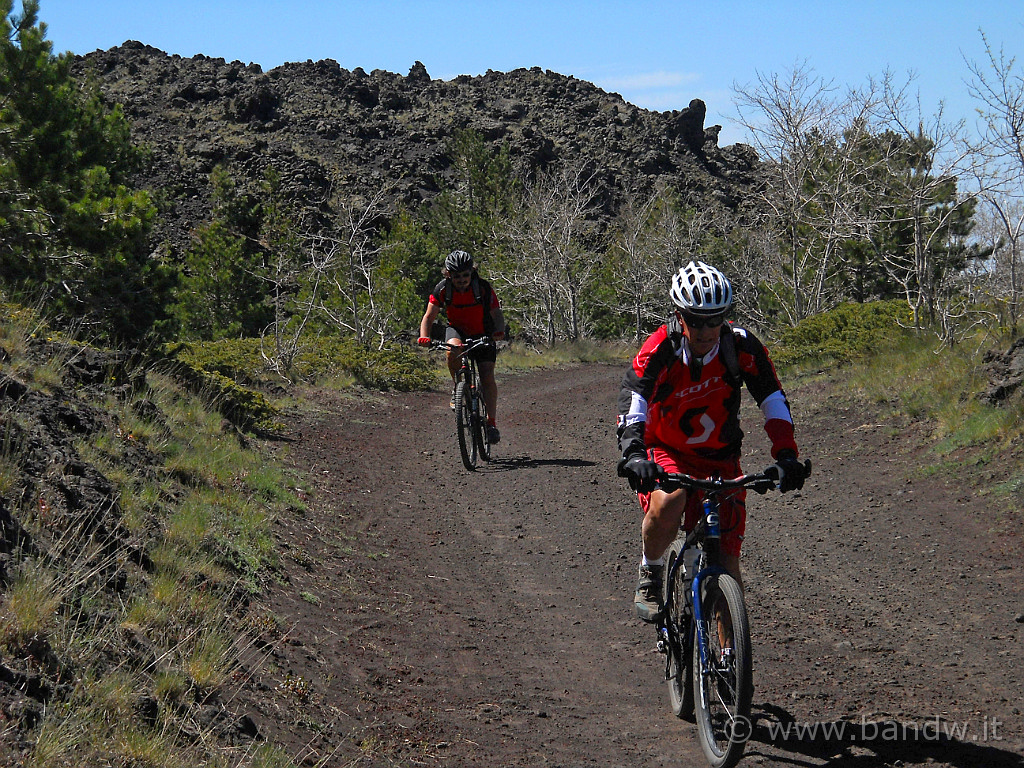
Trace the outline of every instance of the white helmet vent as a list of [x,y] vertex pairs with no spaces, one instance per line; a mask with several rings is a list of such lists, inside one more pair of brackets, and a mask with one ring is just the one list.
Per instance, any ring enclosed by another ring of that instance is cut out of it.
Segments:
[[730,282],[719,270],[702,262],[691,261],[673,277],[670,295],[673,302],[680,310],[697,314],[720,314],[728,310],[732,303],[732,291]]

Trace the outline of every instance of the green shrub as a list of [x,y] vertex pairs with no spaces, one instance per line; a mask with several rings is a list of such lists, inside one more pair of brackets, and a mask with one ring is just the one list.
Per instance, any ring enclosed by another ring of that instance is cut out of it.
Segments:
[[197,342],[186,345],[166,348],[179,360],[206,371],[217,373],[245,386],[257,386],[267,380],[266,364],[261,355],[261,340],[256,338],[226,339],[209,342]]
[[411,348],[392,343],[381,349],[372,348],[353,339],[320,338],[307,345],[297,358],[297,367],[303,379],[312,383],[344,374],[351,376],[357,383],[370,388],[385,390],[413,391],[433,388],[435,381],[435,361],[425,357]]
[[773,351],[773,358],[778,366],[817,365],[833,362],[848,362],[877,350],[890,349],[905,340],[909,334],[910,311],[903,301],[860,303],[846,303],[828,312],[807,319],[782,333],[778,344]]
[[[313,383],[342,376],[350,377],[359,384],[373,389],[410,391],[428,389],[434,386],[434,372],[437,362],[426,358],[415,350],[398,344],[387,345],[382,349],[375,349],[349,338],[324,337],[303,340],[290,373],[291,380]],[[190,367],[231,379],[239,384],[252,386],[280,383],[280,376],[269,368],[261,353],[261,341],[257,338],[199,343],[167,348],[167,352]]]

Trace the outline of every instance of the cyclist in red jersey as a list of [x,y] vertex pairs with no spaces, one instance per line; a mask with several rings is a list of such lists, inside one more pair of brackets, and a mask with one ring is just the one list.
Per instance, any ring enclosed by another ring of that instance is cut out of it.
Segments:
[[[487,335],[497,341],[505,338],[505,323],[498,299],[490,283],[479,276],[469,253],[457,249],[447,256],[442,273],[444,277],[432,291],[421,322],[418,343],[427,347],[431,342],[430,331],[443,308],[448,323],[445,333],[445,342],[460,347],[466,339]],[[475,353],[479,371],[481,387],[488,414],[488,441],[497,444],[500,440],[500,433],[496,425],[497,389],[494,373],[495,351],[493,347]],[[454,410],[454,388],[461,363],[457,351],[448,351],[447,364],[453,380],[453,393],[450,405]]]
[[[664,554],[682,526],[687,532],[698,522],[699,498],[683,489],[667,493],[654,486],[668,472],[680,472],[699,477],[736,477],[742,473],[739,460],[743,434],[739,423],[740,389],[744,383],[762,411],[779,474],[781,492],[801,489],[807,472],[799,459],[790,408],[765,346],[748,330],[724,321],[732,303],[732,285],[720,271],[704,263],[692,261],[674,276],[669,294],[676,308],[673,317],[646,339],[623,381],[618,403],[617,435],[622,457],[618,464],[618,475],[626,477],[637,494],[644,514],[642,529],[643,554],[634,602],[639,619],[654,623],[661,610]],[[722,564],[742,585],[739,558],[746,520],[745,490],[739,489],[723,497],[720,511]]]

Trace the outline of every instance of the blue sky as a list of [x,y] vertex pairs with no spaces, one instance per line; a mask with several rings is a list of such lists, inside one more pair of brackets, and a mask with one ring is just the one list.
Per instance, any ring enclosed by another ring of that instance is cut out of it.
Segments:
[[735,121],[732,86],[755,83],[758,73],[785,73],[801,62],[838,85],[858,85],[889,68],[902,78],[913,71],[926,114],[945,100],[947,117],[973,118],[972,105],[964,81],[969,75],[964,59],[983,61],[985,53],[979,29],[1010,56],[1024,53],[1024,0],[890,0],[792,1],[754,0],[677,0],[673,2],[583,2],[484,0],[465,2],[374,0],[155,0],[40,0],[40,15],[56,51],[83,54],[134,40],[183,57],[199,54],[257,64],[268,70],[287,62],[333,59],[346,69],[383,70],[405,74],[418,59],[435,80],[536,66],[591,82],[645,109],[680,109],[697,97],[708,105],[707,125],[722,124],[721,145],[744,139]]

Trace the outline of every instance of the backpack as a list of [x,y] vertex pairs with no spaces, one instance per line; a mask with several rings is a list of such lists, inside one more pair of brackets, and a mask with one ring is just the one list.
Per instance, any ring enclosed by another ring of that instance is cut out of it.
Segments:
[[[487,309],[483,297],[483,290],[481,284],[481,280],[478,275],[474,272],[471,281],[471,286],[476,302],[482,305]],[[451,278],[445,278],[445,308],[451,303],[454,292],[454,284]]]
[[[490,283],[480,277],[475,271],[471,279],[471,287],[476,303],[484,308],[483,319],[485,334],[490,335],[494,330],[494,322],[487,305],[492,291]],[[444,306],[446,310],[452,301],[454,293],[454,282],[447,276],[444,280]]]
[[722,326],[719,348],[719,353],[726,368],[728,376],[731,378],[734,386],[741,386],[743,382],[735,342],[735,337],[731,325],[726,321]]

